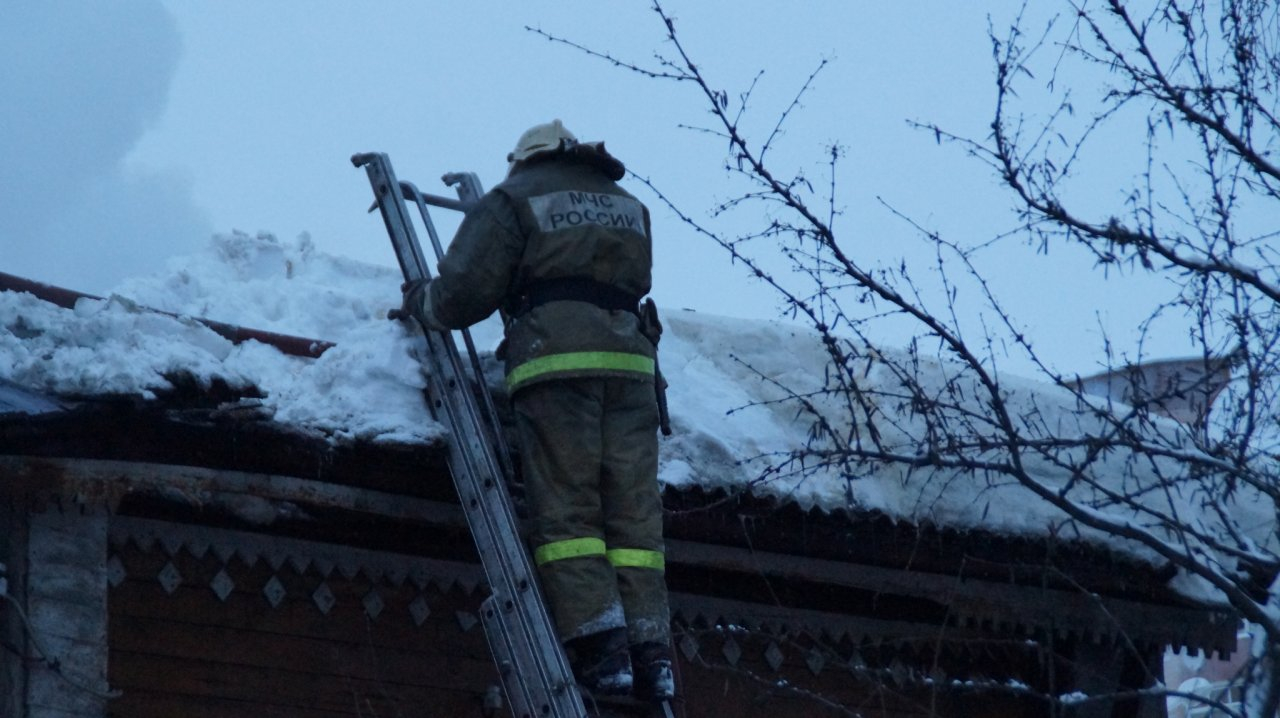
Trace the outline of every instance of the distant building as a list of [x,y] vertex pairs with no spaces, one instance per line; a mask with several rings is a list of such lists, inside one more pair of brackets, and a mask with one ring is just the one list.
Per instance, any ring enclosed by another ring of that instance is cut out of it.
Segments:
[[1232,357],[1209,359],[1198,357],[1157,361],[1133,365],[1081,379],[1077,384],[1082,391],[1129,405],[1139,402],[1149,405],[1154,414],[1165,416],[1190,425],[1197,425],[1204,422],[1214,402],[1231,378]]
[[[1130,366],[1082,379],[1078,384],[1083,391],[1130,405],[1139,402],[1148,403],[1155,414],[1166,416],[1189,425],[1201,425],[1206,421],[1216,399],[1231,379],[1232,357],[1209,359],[1198,357],[1150,362]],[[1236,648],[1229,658],[1211,657],[1188,651],[1168,651],[1164,661],[1164,683],[1169,689],[1203,696],[1239,708],[1239,675],[1249,659],[1252,636],[1248,631],[1240,631]],[[1169,718],[1206,718],[1215,714],[1213,707],[1180,697],[1170,697],[1168,701]]]
[[[1250,658],[1254,635],[1249,629],[1238,632],[1236,648],[1228,659],[1206,657],[1202,654],[1190,654],[1186,651],[1166,653],[1164,664],[1164,682],[1167,687],[1178,692],[1191,694],[1224,704],[1231,709],[1240,710],[1240,688],[1243,678],[1242,674]],[[1167,700],[1169,718],[1208,718],[1225,714],[1213,706],[1184,697],[1172,697]]]

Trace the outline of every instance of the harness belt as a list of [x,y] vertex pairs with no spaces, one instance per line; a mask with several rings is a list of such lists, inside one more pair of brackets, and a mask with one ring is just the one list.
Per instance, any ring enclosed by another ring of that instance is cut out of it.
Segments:
[[583,277],[565,277],[552,279],[537,280],[524,287],[520,294],[508,300],[506,310],[511,317],[520,316],[545,303],[556,301],[577,301],[589,303],[606,310],[626,311],[639,316],[639,297],[610,284]]

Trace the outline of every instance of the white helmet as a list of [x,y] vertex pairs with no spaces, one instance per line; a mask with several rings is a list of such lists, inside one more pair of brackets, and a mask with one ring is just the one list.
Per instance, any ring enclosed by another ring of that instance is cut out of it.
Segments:
[[520,162],[542,153],[556,151],[576,142],[576,137],[568,130],[564,126],[558,118],[551,122],[537,125],[525,131],[520,137],[514,150],[506,157],[510,163]]

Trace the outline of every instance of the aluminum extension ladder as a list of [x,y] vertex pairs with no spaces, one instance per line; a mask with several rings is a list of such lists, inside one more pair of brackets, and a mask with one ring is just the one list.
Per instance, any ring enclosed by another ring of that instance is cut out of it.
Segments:
[[[494,406],[487,391],[481,391],[482,401],[477,401],[451,332],[424,331],[427,342],[427,397],[434,417],[450,431],[448,464],[491,590],[481,607],[482,623],[513,714],[518,718],[587,718],[588,714],[547,609],[521,536],[506,484],[512,470]],[[478,178],[471,173],[445,175],[444,182],[455,187],[459,200],[424,194],[411,183],[397,181],[386,153],[365,153],[352,156],[352,164],[365,169],[406,281],[432,276],[415,233],[408,205],[416,206],[439,260],[445,254],[427,210],[427,204],[465,212],[483,194]],[[472,339],[465,329],[462,334],[475,377],[482,381],[483,374]]]

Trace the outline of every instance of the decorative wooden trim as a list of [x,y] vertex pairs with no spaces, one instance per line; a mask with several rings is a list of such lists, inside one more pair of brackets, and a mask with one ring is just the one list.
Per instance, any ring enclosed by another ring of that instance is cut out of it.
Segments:
[[[250,567],[262,560],[275,571],[287,563],[300,574],[311,569],[325,578],[336,573],[351,580],[362,573],[372,584],[385,583],[398,588],[408,581],[422,590],[432,584],[444,591],[456,585],[471,593],[484,585],[483,570],[477,565],[254,533],[132,517],[113,517],[109,533],[111,545],[119,549],[130,543],[145,552],[161,550],[171,557],[183,550],[198,558],[212,552],[225,564],[234,556]],[[321,596],[318,606],[326,602]]]
[[[847,640],[855,643],[889,641],[905,642],[917,639],[937,639],[938,627],[900,621],[894,621],[767,605],[750,602],[673,592],[669,597],[673,619],[686,625],[703,625],[709,628],[721,628],[726,638],[738,631],[767,635],[773,637],[807,635],[836,643]],[[959,639],[976,637],[972,630],[958,628],[953,635]]]
[[[1139,643],[1153,645],[1175,644],[1209,648],[1225,655],[1235,648],[1235,619],[1231,612],[1151,604],[1063,590],[997,583],[986,580],[851,564],[830,560],[673,540],[666,541],[668,561],[745,573],[754,573],[786,580],[802,580],[894,596],[907,596],[933,601],[945,607],[953,625],[973,629],[977,633],[1027,636],[1043,633],[1097,643],[1109,642],[1122,634]],[[804,614],[787,608],[788,615]]]

